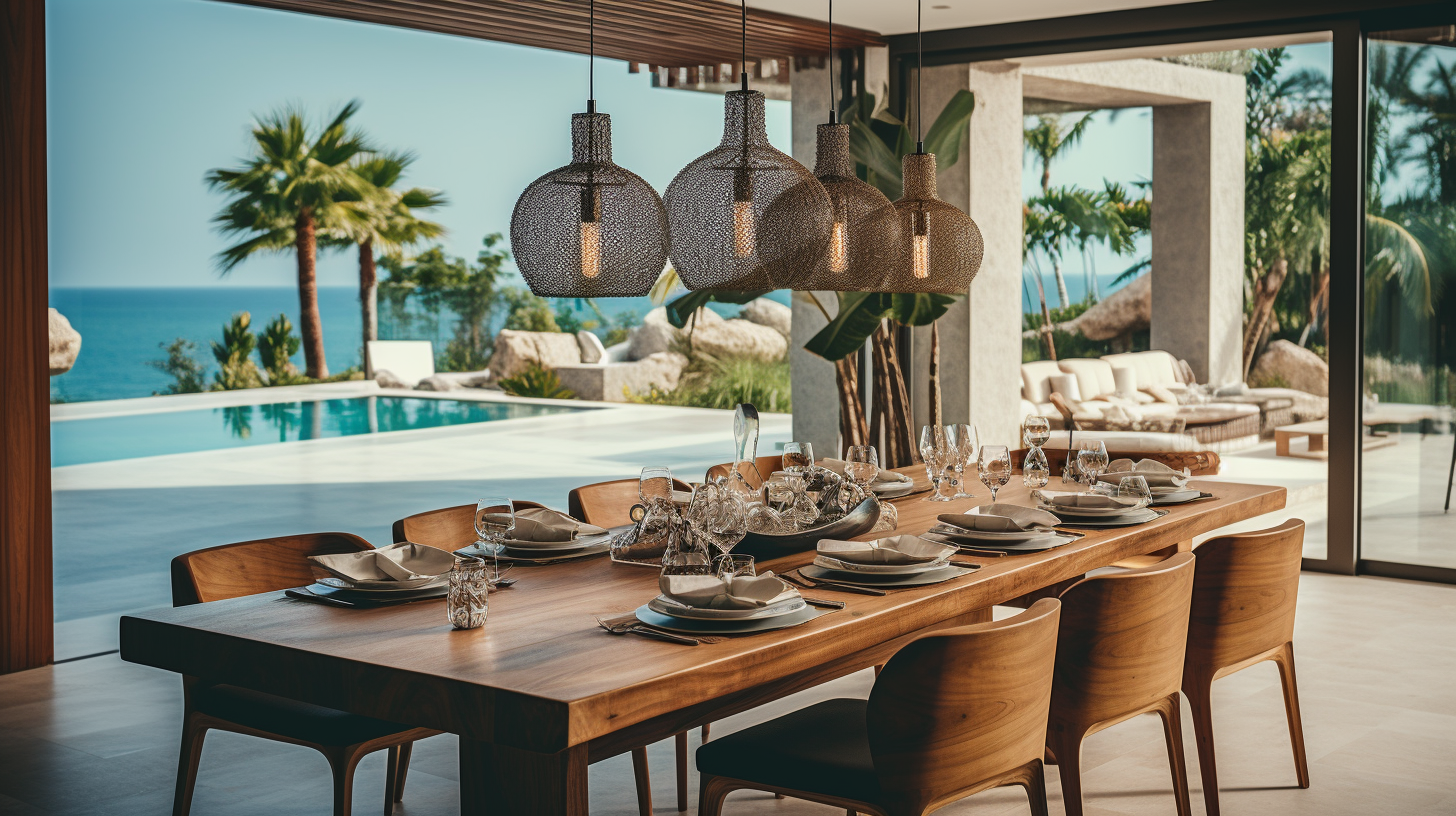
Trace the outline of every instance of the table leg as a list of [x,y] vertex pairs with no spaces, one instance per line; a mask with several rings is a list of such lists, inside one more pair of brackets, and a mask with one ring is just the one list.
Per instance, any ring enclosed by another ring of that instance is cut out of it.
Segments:
[[459,750],[460,774],[460,813],[464,816],[588,816],[587,747],[584,743],[555,754],[543,754],[476,740],[461,736]]

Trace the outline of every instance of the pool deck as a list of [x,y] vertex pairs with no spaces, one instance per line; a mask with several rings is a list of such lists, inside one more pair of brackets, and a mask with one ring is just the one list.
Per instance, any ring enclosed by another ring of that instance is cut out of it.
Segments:
[[[176,554],[219,544],[298,532],[336,530],[356,533],[376,544],[389,543],[391,522],[411,513],[472,502],[483,495],[507,495],[564,508],[567,492],[580,484],[635,476],[643,465],[667,465],[684,478],[699,479],[706,467],[732,458],[732,414],[726,411],[626,404],[581,402],[601,410],[377,434],[322,439],[66,466],[52,469],[58,660],[115,649],[118,615],[169,604],[168,563]],[[71,419],[288,401],[369,396],[401,396],[561,405],[560,401],[522,399],[473,388],[440,393],[379,389],[367,381],[53,406],[58,426]],[[759,449],[766,454],[790,438],[790,415],[764,414]]]

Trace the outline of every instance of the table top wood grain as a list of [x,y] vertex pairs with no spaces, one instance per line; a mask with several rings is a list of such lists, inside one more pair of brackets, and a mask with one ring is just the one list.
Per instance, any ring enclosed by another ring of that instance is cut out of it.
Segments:
[[[125,616],[121,624],[121,655],[126,660],[407,724],[424,726],[537,751],[558,751],[665,714],[798,674],[972,611],[985,608],[1132,556],[1165,548],[1226,525],[1283,508],[1286,491],[1281,487],[1194,481],[1215,497],[1171,508],[1166,516],[1138,527],[1087,531],[1083,539],[1039,554],[977,559],[982,569],[944,584],[899,590],[877,597],[814,591],[846,602],[846,607],[801,626],[693,647],[605,633],[594,616],[628,612],[657,594],[657,571],[600,558],[513,571],[520,583],[490,596],[487,625],[480,629],[456,632],[447,623],[443,600],[368,610],[337,609],[293,600],[274,593]],[[930,503],[915,495],[898,501],[899,533],[920,533],[934,525],[938,514],[964,511],[990,500],[978,485],[979,498]],[[760,570],[787,571],[810,562],[812,551],[761,563]],[[1001,501],[1030,504],[1027,488],[1012,484],[1001,491]]]

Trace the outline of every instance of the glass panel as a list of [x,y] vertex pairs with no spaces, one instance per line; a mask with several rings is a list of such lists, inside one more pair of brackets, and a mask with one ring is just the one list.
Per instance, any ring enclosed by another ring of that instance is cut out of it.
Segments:
[[1369,130],[1365,284],[1364,375],[1361,559],[1456,568],[1456,517],[1449,514],[1452,466],[1456,464],[1452,416],[1456,340],[1451,331],[1456,318],[1456,184],[1456,48],[1447,29],[1382,32],[1370,37],[1367,124]]

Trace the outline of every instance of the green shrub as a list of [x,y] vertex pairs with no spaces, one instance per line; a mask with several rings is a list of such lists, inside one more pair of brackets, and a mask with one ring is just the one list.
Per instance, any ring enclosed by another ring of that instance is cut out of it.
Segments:
[[301,344],[300,338],[292,333],[293,327],[285,314],[280,314],[269,322],[257,340],[258,351],[268,378],[268,384],[273,386],[297,384],[307,382],[307,378],[300,374],[291,361],[291,357],[298,352]]
[[1275,373],[1266,375],[1259,377],[1250,377],[1249,386],[1256,388],[1290,388],[1290,384],[1286,378],[1279,374]]
[[792,412],[790,368],[787,358],[771,362],[743,357],[717,359],[700,353],[690,358],[690,363],[684,370],[677,388],[667,392],[653,387],[645,394],[625,394],[628,400],[635,403],[723,409],[730,409],[745,401],[766,412]]
[[501,389],[506,393],[514,396],[551,399],[576,399],[576,394],[562,385],[556,372],[532,362],[528,367],[513,377],[502,378],[499,382]]
[[198,393],[206,390],[205,365],[196,358],[197,344],[185,338],[179,337],[169,343],[163,342],[158,345],[167,355],[167,359],[147,361],[147,365],[157,369],[173,378],[173,382],[164,390],[153,394],[167,394]]
[[235,314],[230,322],[223,326],[223,343],[212,342],[212,352],[221,369],[215,374],[213,390],[233,390],[262,387],[262,377],[252,357],[257,344],[256,336],[250,331],[251,315],[245,311]]
[[500,299],[508,309],[508,315],[503,328],[512,330],[542,332],[561,332],[552,309],[547,301],[532,294],[529,290],[519,287],[511,287],[500,290]]

